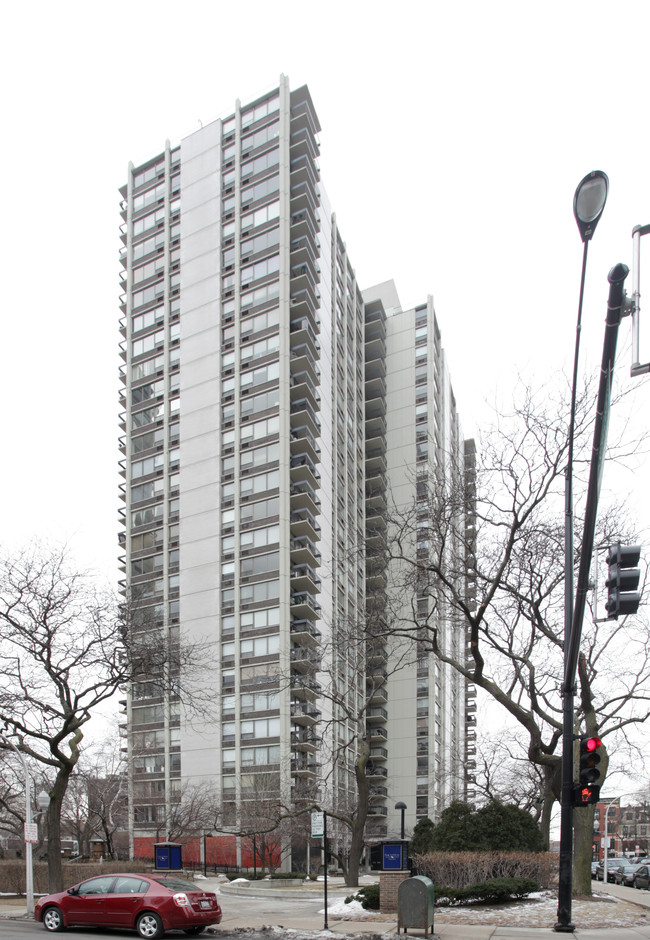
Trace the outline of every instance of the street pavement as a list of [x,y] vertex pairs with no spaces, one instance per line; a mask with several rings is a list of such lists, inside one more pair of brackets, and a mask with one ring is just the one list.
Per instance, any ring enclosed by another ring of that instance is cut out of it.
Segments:
[[[321,940],[327,934],[355,938],[361,935],[394,938],[397,932],[397,916],[376,913],[359,919],[351,919],[329,912],[327,919],[328,930],[324,931],[323,883],[303,888],[265,888],[259,883],[252,882],[245,886],[228,884],[218,879],[201,879],[201,888],[219,891],[224,919],[218,928],[208,928],[206,934],[212,933],[236,940],[278,940],[292,934],[307,940]],[[559,937],[551,926],[528,926],[514,923],[506,908],[502,908],[503,923],[481,923],[481,913],[470,916],[474,923],[446,922],[444,909],[434,914],[434,936],[443,940],[548,940]],[[633,911],[638,910],[638,922],[625,926],[609,926],[581,927],[579,913],[584,902],[574,902],[575,940],[650,940],[650,892],[617,886],[597,884],[594,890],[633,905]],[[0,899],[0,918],[25,920],[26,915],[25,905],[9,899]],[[352,891],[334,878],[328,886],[328,905],[329,909]],[[409,928],[408,933],[414,937],[425,937],[425,931]]]

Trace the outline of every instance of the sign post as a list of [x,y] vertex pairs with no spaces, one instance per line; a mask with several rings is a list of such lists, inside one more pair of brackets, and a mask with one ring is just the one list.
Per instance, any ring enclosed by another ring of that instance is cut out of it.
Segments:
[[311,836],[314,838],[323,838],[324,874],[324,929],[328,931],[328,904],[327,881],[327,814],[324,812],[312,812],[311,817]]

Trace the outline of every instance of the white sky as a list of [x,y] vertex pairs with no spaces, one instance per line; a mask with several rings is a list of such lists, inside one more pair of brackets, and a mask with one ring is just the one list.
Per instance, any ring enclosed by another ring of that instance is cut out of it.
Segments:
[[[117,518],[119,193],[130,160],[140,163],[203,124],[233,111],[235,99],[250,100],[288,74],[292,88],[308,83],[321,123],[322,177],[362,288],[393,277],[405,308],[433,295],[465,432],[471,435],[482,420],[485,399],[508,394],[518,373],[543,383],[572,363],[582,247],[571,209],[576,184],[592,169],[603,169],[610,177],[609,201],[590,249],[581,363],[592,371],[600,362],[609,270],[619,260],[631,265],[631,228],[650,222],[648,68],[650,5],[646,0],[555,0],[534,4],[519,0],[403,2],[212,2],[151,0],[13,3],[4,4],[1,28],[3,228],[3,442],[0,544],[22,544],[33,536],[70,542],[78,561],[115,577]],[[624,478],[647,526],[647,464]],[[619,375],[628,375],[630,323],[621,329]],[[637,390],[637,417],[646,428],[648,385]],[[650,312],[642,326],[641,359],[650,361]]]
[[[129,159],[138,164],[203,124],[231,111],[237,96],[246,101],[276,84],[282,71],[295,87],[307,82],[320,118],[323,179],[362,288],[393,277],[405,307],[433,294],[464,427],[474,433],[486,397],[510,391],[517,372],[544,380],[572,360],[582,246],[572,215],[573,191],[590,169],[604,169],[610,177],[610,199],[590,250],[582,360],[592,370],[600,361],[609,268],[619,261],[631,264],[631,228],[650,221],[650,197],[646,175],[649,142],[647,65],[650,7],[645,0],[603,2],[400,2],[261,3],[171,2],[37,2],[4,6],[2,41],[4,223],[2,229],[4,273],[2,524],[2,542],[23,542],[34,535],[69,541],[80,560],[112,573],[116,548],[119,193]],[[641,358],[650,359],[650,338],[643,348]],[[627,320],[620,340],[630,338]],[[626,353],[620,372],[630,371]]]

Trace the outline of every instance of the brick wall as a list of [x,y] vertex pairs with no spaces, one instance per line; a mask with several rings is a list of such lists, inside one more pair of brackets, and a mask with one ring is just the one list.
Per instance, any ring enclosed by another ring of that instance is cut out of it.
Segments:
[[401,883],[409,877],[411,873],[408,871],[384,872],[380,872],[380,909],[382,913],[386,913],[397,912],[398,890]]

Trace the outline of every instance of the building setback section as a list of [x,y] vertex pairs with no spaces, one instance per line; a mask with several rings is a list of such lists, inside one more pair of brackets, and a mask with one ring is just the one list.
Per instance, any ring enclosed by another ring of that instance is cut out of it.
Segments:
[[[411,665],[395,672],[391,642],[371,643],[360,658],[340,648],[343,625],[381,618],[391,591],[384,551],[391,499],[405,506],[416,501],[417,485],[462,476],[465,449],[432,302],[403,312],[392,281],[362,293],[320,179],[318,160],[320,127],[307,87],[291,90],[284,76],[277,88],[199,130],[138,168],[131,166],[122,194],[121,401],[123,587],[136,606],[135,628],[170,649],[172,666],[162,683],[144,676],[128,690],[125,725],[133,854],[148,855],[153,840],[182,836],[182,811],[210,804],[222,831],[230,831],[228,863],[248,864],[250,851],[242,834],[280,799],[286,805],[354,806],[359,712],[328,694],[333,681],[347,690],[348,704],[363,703],[363,736],[369,747],[370,802],[367,835],[372,839],[395,833],[392,803],[406,801],[408,827],[427,814],[435,819],[451,799],[471,796],[471,691],[460,678],[414,647]],[[308,864],[305,837],[284,831],[273,850],[284,867]],[[464,629],[448,611],[443,627],[453,648],[464,648]],[[347,834],[339,828],[331,836],[344,850]]]

